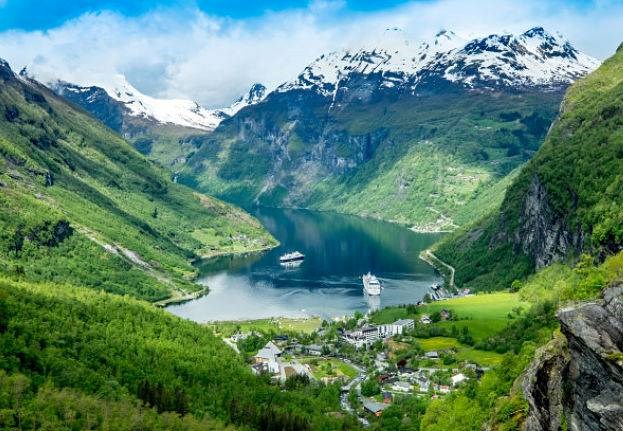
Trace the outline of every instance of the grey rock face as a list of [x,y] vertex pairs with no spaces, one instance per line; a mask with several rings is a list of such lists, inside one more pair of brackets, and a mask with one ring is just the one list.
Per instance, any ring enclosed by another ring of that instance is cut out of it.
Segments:
[[561,425],[563,412],[562,399],[563,389],[563,375],[569,363],[566,340],[563,336],[558,336],[536,352],[535,358],[526,372],[522,385],[523,393],[531,409],[525,423],[525,431],[558,431]]
[[569,346],[570,362],[566,378],[568,396],[564,400],[569,429],[573,431],[606,431],[623,430],[623,284],[606,290],[603,301],[585,304],[578,307],[562,310],[559,315],[562,331],[568,339]]
[[525,424],[525,431],[552,431],[561,429],[563,414],[569,431],[623,431],[623,285],[608,288],[604,293],[604,299],[563,309],[559,313],[562,331],[567,342],[555,339],[539,351],[526,373],[523,384],[524,394],[531,408]]
[[524,201],[520,218],[519,228],[514,236],[514,243],[520,246],[523,252],[533,257],[537,268],[546,266],[553,262],[559,261],[570,254],[579,251],[583,240],[583,232],[571,232],[568,228],[563,217],[553,211],[548,202],[547,191],[536,175],[532,180]]

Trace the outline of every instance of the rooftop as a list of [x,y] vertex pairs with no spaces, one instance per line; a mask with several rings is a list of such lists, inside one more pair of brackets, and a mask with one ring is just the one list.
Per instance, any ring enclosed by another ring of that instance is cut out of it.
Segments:
[[363,399],[363,405],[365,409],[375,414],[385,409],[390,406],[387,404],[377,402],[373,400],[367,399]]

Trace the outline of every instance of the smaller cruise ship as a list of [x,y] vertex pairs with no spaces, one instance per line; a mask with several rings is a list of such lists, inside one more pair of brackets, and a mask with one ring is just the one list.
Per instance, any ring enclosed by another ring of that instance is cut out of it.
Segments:
[[287,253],[279,257],[280,263],[285,264],[294,262],[298,262],[302,261],[305,257],[305,255],[297,251],[295,251],[291,253]]
[[362,276],[363,283],[364,287],[364,292],[369,295],[376,296],[381,294],[382,287],[380,282],[376,276],[368,272],[368,274]]

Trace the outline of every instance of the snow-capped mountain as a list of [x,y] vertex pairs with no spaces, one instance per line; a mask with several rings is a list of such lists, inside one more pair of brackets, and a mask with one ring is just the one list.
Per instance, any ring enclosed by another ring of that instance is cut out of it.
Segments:
[[[231,105],[220,109],[208,109],[203,107],[195,101],[184,99],[162,99],[145,95],[128,82],[124,75],[119,74],[105,78],[105,82],[95,82],[85,86],[66,82],[62,80],[56,80],[46,83],[50,88],[58,94],[86,109],[101,119],[99,113],[103,110],[108,111],[119,111],[120,115],[152,122],[208,131],[212,131],[225,119],[233,115],[243,108],[261,101],[265,95],[267,89],[261,84],[254,84],[247,93],[242,96]],[[20,75],[37,80],[36,74],[25,68]],[[120,127],[116,127],[108,122],[109,126],[120,131]],[[124,122],[119,117],[118,122]]]
[[107,96],[120,104],[125,113],[131,117],[154,121],[163,124],[169,124],[197,129],[210,131],[217,127],[222,120],[230,116],[221,109],[207,109],[201,106],[196,102],[184,99],[161,99],[148,96],[139,91],[129,83],[123,75],[114,75],[105,83],[98,83],[88,86],[81,86],[61,81],[50,83],[50,87],[60,95],[73,101],[81,100],[80,105],[84,106],[89,104],[96,103],[98,99]]
[[442,81],[466,87],[531,86],[566,85],[595,69],[600,64],[597,60],[579,51],[560,35],[552,35],[539,26],[518,35],[493,35],[468,41],[447,30],[439,31],[432,40],[414,44],[409,42],[400,29],[388,29],[377,44],[325,54],[312,63],[294,80],[281,85],[276,91],[284,92],[295,89],[313,89],[327,96],[336,94],[339,88],[348,86],[348,81],[355,75],[374,77],[380,88],[397,88],[415,93],[418,87],[427,83],[438,85]]
[[267,93],[267,88],[263,85],[258,83],[254,83],[251,87],[248,92],[235,101],[230,107],[219,110],[229,116],[232,116],[245,107],[256,104],[262,101],[265,97]]

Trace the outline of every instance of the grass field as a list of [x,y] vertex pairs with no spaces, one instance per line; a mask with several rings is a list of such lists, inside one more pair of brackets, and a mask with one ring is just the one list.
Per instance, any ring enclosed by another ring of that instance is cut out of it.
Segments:
[[[401,318],[413,318],[417,322],[422,315],[426,314],[430,315],[445,309],[451,311],[455,320],[437,322],[430,325],[450,329],[454,326],[460,331],[464,327],[468,328],[473,338],[477,342],[494,335],[505,327],[510,320],[509,315],[516,315],[516,311],[520,309],[527,310],[530,306],[529,302],[522,301],[518,293],[499,292],[498,293],[474,295],[430,303],[416,308],[398,307],[387,308],[373,314],[372,320],[377,323],[385,323],[394,321]],[[438,336],[429,338],[416,338],[417,342],[425,352],[454,350],[456,360],[473,362],[483,366],[494,366],[501,362],[502,355],[494,352],[479,350],[461,343],[456,338]],[[409,350],[409,343],[390,342],[389,347],[392,352]],[[408,312],[415,310],[415,314]]]
[[502,355],[494,352],[478,350],[460,343],[456,339],[447,337],[434,337],[427,339],[417,339],[418,342],[425,351],[440,351],[452,349],[456,351],[456,358],[460,361],[467,361],[476,363],[482,366],[492,366],[497,364],[501,361]]
[[508,315],[518,309],[528,310],[530,303],[522,301],[517,293],[498,292],[496,293],[475,295],[436,302],[420,307],[421,314],[432,314],[443,309],[451,310],[459,321],[453,321],[436,323],[440,326],[450,327],[455,324],[458,329],[467,326],[476,342],[494,334],[505,327],[509,320]]
[[216,333],[223,336],[229,336],[237,331],[248,332],[254,331],[263,333],[282,332],[311,333],[320,328],[322,321],[319,317],[312,317],[310,318],[278,318],[238,321],[225,321],[206,324]]
[[504,328],[509,320],[507,315],[520,308],[526,310],[530,307],[530,303],[522,300],[518,293],[498,292],[489,294],[480,294],[429,303],[416,308],[416,314],[409,313],[406,307],[401,306],[385,308],[374,313],[371,317],[371,321],[378,324],[389,323],[401,318],[411,318],[417,321],[424,314],[432,314],[444,309],[451,310],[457,320],[435,323],[435,325],[450,328],[453,324],[459,329],[465,326],[469,327],[473,337],[478,341],[490,336]]
[[332,358],[328,359],[322,359],[314,357],[308,357],[300,359],[300,363],[309,364],[315,378],[320,379],[327,377],[339,377],[343,376],[351,379],[357,376],[357,370],[348,364],[337,359]]

